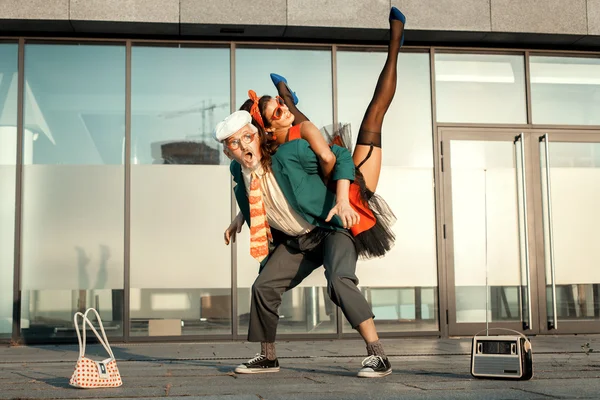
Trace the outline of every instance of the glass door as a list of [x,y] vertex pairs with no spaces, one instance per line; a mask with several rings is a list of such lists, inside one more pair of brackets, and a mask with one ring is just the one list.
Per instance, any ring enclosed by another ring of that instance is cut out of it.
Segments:
[[537,307],[537,293],[532,292],[530,264],[536,257],[529,250],[530,235],[529,216],[531,207],[527,185],[526,171],[530,170],[525,151],[530,135],[519,131],[441,128],[443,197],[444,207],[443,212],[447,282],[449,335],[473,334],[487,327],[500,327],[530,332],[539,329],[531,312],[532,306]]
[[545,272],[540,289],[546,292],[545,312],[547,316],[547,328],[550,333],[585,333],[600,332],[600,232],[600,208],[597,203],[600,198],[600,132],[535,131],[535,136],[539,141],[539,166],[542,227],[539,235],[544,254],[543,260],[539,260],[539,268]]

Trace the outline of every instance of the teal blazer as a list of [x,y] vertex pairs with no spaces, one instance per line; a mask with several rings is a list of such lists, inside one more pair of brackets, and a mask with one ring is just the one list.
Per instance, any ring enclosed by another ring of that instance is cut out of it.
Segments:
[[[340,218],[336,215],[328,222],[324,222],[336,202],[336,196],[323,182],[318,159],[306,140],[300,139],[288,142],[280,146],[272,158],[272,172],[290,206],[301,216],[312,225],[329,229],[340,230],[344,229]],[[355,174],[355,167],[350,153],[347,149],[334,145],[332,150],[336,157],[336,162],[332,177],[334,181],[342,179],[354,180]],[[241,166],[237,161],[231,161],[230,170],[236,185],[234,189],[237,203],[248,225],[250,224],[249,204]]]

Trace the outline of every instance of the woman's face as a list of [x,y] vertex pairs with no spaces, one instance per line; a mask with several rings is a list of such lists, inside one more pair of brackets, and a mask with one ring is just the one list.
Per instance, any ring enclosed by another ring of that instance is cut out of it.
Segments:
[[294,120],[294,116],[293,115],[280,97],[276,97],[270,99],[266,105],[264,114],[266,118],[269,122],[271,126],[266,131],[275,131],[279,129],[292,127],[291,126]]

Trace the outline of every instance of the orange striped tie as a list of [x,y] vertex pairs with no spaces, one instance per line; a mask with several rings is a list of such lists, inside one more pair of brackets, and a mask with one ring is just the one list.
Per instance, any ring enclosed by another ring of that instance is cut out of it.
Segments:
[[260,262],[267,256],[269,251],[267,242],[272,241],[271,231],[267,221],[266,213],[263,201],[262,193],[260,189],[260,182],[256,173],[252,173],[249,198],[250,214],[250,253],[256,260]]

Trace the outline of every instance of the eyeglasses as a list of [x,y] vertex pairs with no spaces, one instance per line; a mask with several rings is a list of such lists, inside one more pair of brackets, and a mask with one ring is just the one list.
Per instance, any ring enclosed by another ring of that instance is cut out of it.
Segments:
[[231,150],[237,150],[240,146],[242,142],[246,144],[249,144],[254,140],[256,133],[254,132],[250,133],[247,133],[243,135],[239,139],[235,139],[226,142],[226,146]]
[[270,119],[273,120],[278,120],[282,117],[284,112],[281,106],[285,106],[285,102],[284,101],[280,96],[276,96],[275,99],[277,102],[277,104]]

